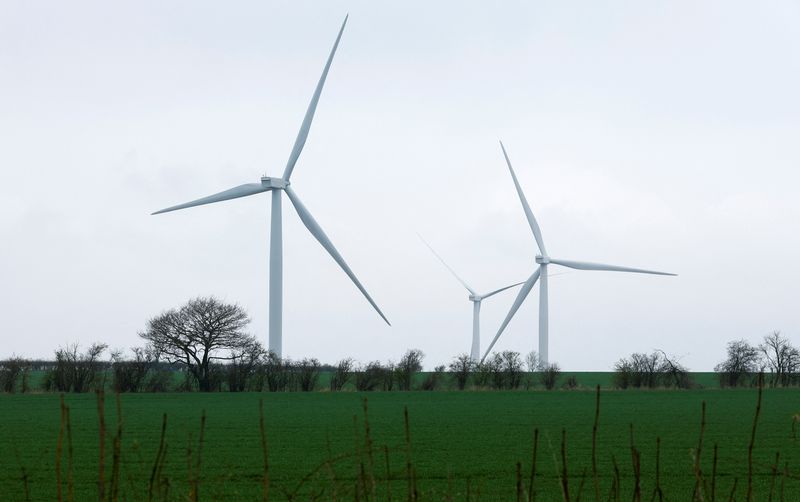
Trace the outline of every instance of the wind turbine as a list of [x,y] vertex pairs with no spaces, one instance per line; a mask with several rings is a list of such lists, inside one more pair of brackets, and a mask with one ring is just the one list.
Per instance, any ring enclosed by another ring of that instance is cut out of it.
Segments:
[[269,349],[280,357],[282,353],[282,222],[281,193],[285,192],[306,228],[319,242],[348,276],[386,323],[391,324],[370,296],[317,222],[301,201],[291,186],[290,178],[308,136],[316,108],[329,70],[348,18],[346,15],[312,97],[284,171],[282,177],[278,178],[264,176],[259,183],[248,183],[196,200],[163,209],[151,214],[158,214],[257,194],[271,190],[270,265],[269,298]]
[[457,274],[429,244],[420,236],[420,238],[430,250],[461,284],[470,292],[469,299],[473,304],[473,332],[470,356],[471,360],[477,362],[480,354],[480,315],[481,301],[503,291],[523,283],[519,282],[482,295],[478,293],[473,289],[462,279]]
[[549,256],[545,247],[540,228],[532,212],[516,176],[503,144],[501,140],[500,145],[524,211],[540,253],[535,258],[538,267],[526,281],[520,290],[511,308],[485,353],[481,361],[485,359],[502,333],[530,292],[537,281],[540,280],[539,317],[539,359],[542,364],[548,364],[548,265],[553,264],[581,270],[592,270],[626,272],[672,276],[676,276],[676,274],[626,267],[587,262],[557,259]]

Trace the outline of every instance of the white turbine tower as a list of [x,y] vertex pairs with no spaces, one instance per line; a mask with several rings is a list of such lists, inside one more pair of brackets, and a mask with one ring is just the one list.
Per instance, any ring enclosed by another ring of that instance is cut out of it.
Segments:
[[554,264],[581,270],[593,270],[627,272],[673,276],[677,274],[588,262],[575,261],[552,258],[547,253],[539,226],[524,195],[502,142],[500,142],[503,153],[524,211],[540,253],[534,259],[539,265],[530,277],[526,280],[512,306],[491,343],[483,356],[482,361],[486,358],[496,342],[532,289],[536,282],[540,279],[539,328],[539,359],[542,364],[548,364],[548,264]]
[[523,283],[519,282],[482,295],[478,293],[473,289],[462,279],[457,274],[429,244],[420,235],[419,237],[439,260],[463,286],[470,292],[469,299],[473,304],[473,332],[470,356],[471,360],[477,362],[480,355],[480,315],[481,301],[503,291]]
[[282,223],[281,192],[285,192],[306,227],[344,271],[386,323],[391,324],[367,292],[330,240],[291,187],[290,178],[307,138],[324,83],[347,21],[347,15],[339,31],[309,105],[286,166],[281,178],[262,177],[260,183],[250,183],[238,186],[213,195],[167,208],[152,214],[157,214],[207,204],[263,193],[271,190],[270,265],[269,298],[269,349],[278,355],[282,356]]

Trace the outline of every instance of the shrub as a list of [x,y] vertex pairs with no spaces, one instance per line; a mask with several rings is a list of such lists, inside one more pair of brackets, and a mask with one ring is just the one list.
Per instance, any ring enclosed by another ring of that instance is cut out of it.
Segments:
[[353,367],[353,358],[346,358],[339,361],[333,371],[330,382],[330,387],[331,391],[341,391],[350,379]]

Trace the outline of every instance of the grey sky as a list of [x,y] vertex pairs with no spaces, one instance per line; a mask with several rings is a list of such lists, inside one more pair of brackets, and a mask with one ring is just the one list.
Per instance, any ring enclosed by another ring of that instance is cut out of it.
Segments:
[[[418,230],[469,283],[484,291],[527,278],[536,249],[497,142],[503,140],[553,256],[672,271],[678,278],[577,271],[554,277],[550,284],[551,359],[572,370],[605,370],[622,355],[659,348],[681,356],[691,369],[708,370],[722,357],[726,340],[742,337],[755,341],[776,328],[800,343],[800,311],[797,307],[800,133],[800,9],[795,2],[719,2],[399,2],[133,2],[3,2],[0,6],[0,266],[1,355],[49,356],[58,344],[103,340],[118,348],[140,344],[137,334],[148,317],[197,295],[213,295],[243,304],[253,317],[252,332],[266,342],[269,196],[264,195],[157,216],[154,210],[282,172],[311,93],[345,12],[351,14],[306,146],[292,177],[292,185],[392,322],[388,328],[301,223],[289,204],[284,207],[284,353],[291,357],[395,359],[408,347],[422,348],[431,366],[470,349],[471,309],[466,293],[416,237]],[[533,292],[495,348],[527,352],[535,347],[538,294]],[[512,303],[514,292],[487,299],[482,311],[484,348]]]

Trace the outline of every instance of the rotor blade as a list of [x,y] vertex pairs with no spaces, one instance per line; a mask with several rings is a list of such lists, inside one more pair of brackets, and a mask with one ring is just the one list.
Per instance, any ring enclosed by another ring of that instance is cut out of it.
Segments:
[[542,255],[547,256],[546,248],[545,248],[540,228],[533,214],[524,194],[516,176],[510,161],[503,144],[501,140],[500,144],[514,183],[528,221],[540,251]]
[[310,232],[328,252],[331,256],[339,265],[386,323],[392,326],[386,317],[370,296],[327,236],[290,186],[286,186],[285,191],[295,208],[303,223]]
[[554,259],[550,258],[550,263],[564,266],[575,269],[585,270],[608,271],[639,273],[672,276],[677,276],[677,274],[656,271],[634,268],[611,265],[596,263]]
[[482,299],[485,299],[494,295],[501,292],[506,290],[524,283],[524,281],[522,281],[499,289],[482,296]]
[[540,267],[537,267],[536,271],[527,279],[518,294],[509,312],[500,327],[497,333],[487,349],[481,360],[481,364],[485,359],[500,336],[524,301],[539,278],[540,274]]
[[152,215],[159,214],[181,209],[228,200],[252,195],[273,189],[260,183],[252,183],[242,185],[205,197],[192,201],[170,207],[151,213]]
[[420,234],[417,234],[420,239],[430,250],[439,260],[451,273],[473,296],[478,296],[476,292],[462,279],[458,276],[454,270],[450,267],[447,264],[443,259],[430,245]]
[[321,76],[308,107],[289,158],[283,175],[283,179],[288,181],[290,177],[307,139],[318,102],[330,67],[347,21],[349,15],[347,15],[343,22]]

